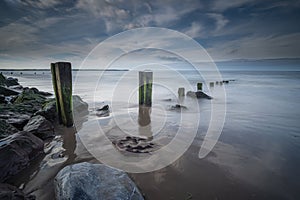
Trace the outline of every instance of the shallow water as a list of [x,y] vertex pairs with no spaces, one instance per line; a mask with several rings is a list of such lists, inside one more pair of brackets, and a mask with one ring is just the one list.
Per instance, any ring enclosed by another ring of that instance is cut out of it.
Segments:
[[[95,120],[111,138],[124,137],[124,132],[131,135],[152,134],[154,140],[162,146],[169,143],[178,129],[183,126],[187,135],[192,124],[181,121],[182,117],[196,116],[200,114],[200,124],[197,128],[197,134],[191,145],[181,157],[168,166],[154,172],[130,174],[133,179],[147,199],[300,199],[298,189],[300,185],[299,181],[300,153],[300,109],[299,105],[300,93],[300,72],[270,71],[223,71],[222,75],[224,79],[234,79],[235,81],[225,84],[227,112],[224,127],[218,142],[208,156],[199,160],[198,153],[209,124],[211,105],[210,100],[200,100],[196,102],[186,96],[184,103],[189,109],[183,113],[169,110],[170,106],[176,104],[177,87],[186,83],[177,80],[178,74],[172,74],[161,72],[154,72],[153,105],[150,116],[151,122],[151,127],[141,132],[138,123],[138,108],[136,92],[137,84],[137,74],[122,71],[106,72],[99,82],[99,72],[87,72],[80,73],[80,83],[76,83],[76,72],[73,71],[74,93],[79,95],[89,103],[90,114],[88,118],[78,130],[75,140],[66,135],[67,131],[72,132],[72,130],[59,127],[59,133],[63,135],[55,144],[66,150],[66,158],[59,159],[53,156],[37,167],[34,173],[28,179],[23,179],[25,190],[33,193],[44,199],[51,199],[53,194],[52,179],[60,168],[69,163],[86,161],[98,162],[86,149],[86,142],[93,144],[100,144],[103,140],[98,128],[93,129],[91,125]],[[52,92],[51,75],[47,72],[39,72],[35,75],[28,70],[21,75],[14,73],[22,85]],[[95,108],[98,108],[105,103],[109,103],[113,111],[109,117],[100,118],[95,115]],[[191,90],[202,77],[192,71],[179,71],[191,85]],[[216,86],[211,89],[205,86],[203,90],[215,97],[222,86]],[[99,151],[109,148],[107,143],[96,147],[87,146],[89,150],[99,148]],[[212,76],[208,76],[210,81],[216,79]]]

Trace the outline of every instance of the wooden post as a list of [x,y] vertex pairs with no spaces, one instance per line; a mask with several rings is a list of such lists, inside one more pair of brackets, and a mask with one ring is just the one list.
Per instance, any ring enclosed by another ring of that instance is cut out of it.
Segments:
[[55,67],[55,63],[51,63],[51,68],[52,78],[52,82],[55,95],[56,101],[56,111],[58,114],[58,119],[59,123],[62,123],[61,115],[60,110],[61,110],[60,105],[60,103],[58,99],[59,99],[58,96],[57,83],[56,78]]
[[149,71],[140,71],[139,74],[139,105],[143,105],[146,106],[151,107],[152,103],[152,86],[153,76],[153,72]]
[[198,91],[202,91],[202,83],[200,82],[198,83],[197,84],[197,89]]
[[210,82],[210,87],[214,87],[214,82]]
[[178,97],[182,97],[185,96],[185,88],[178,88]]
[[73,125],[72,104],[72,74],[71,63],[67,62],[58,62],[54,64],[51,64],[51,68],[52,74],[55,78],[53,82],[53,86],[55,91],[57,107],[59,116],[59,119],[62,124],[68,127],[72,126]]

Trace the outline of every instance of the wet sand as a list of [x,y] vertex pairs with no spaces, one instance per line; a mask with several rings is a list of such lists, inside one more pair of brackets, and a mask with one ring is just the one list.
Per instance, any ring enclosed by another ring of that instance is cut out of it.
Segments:
[[[152,172],[139,174],[131,173],[130,175],[144,195],[146,199],[300,199],[298,189],[300,185],[299,181],[300,173],[300,140],[299,133],[300,127],[298,122],[300,115],[298,107],[300,73],[285,73],[239,72],[235,74],[230,71],[229,78],[237,78],[237,81],[226,86],[227,98],[227,107],[226,122],[219,141],[207,157],[199,160],[198,155],[207,127],[206,123],[210,116],[209,102],[201,101],[200,106],[202,122],[198,128],[198,133],[192,144],[180,158],[165,168]],[[95,163],[99,163],[85,148],[79,135],[88,134],[96,137],[90,138],[96,141],[100,139],[93,133],[81,133],[82,128],[87,121],[83,120],[83,126],[78,128],[79,133],[74,136],[74,130],[60,127],[56,131],[59,135],[52,144],[53,148],[40,164],[38,160],[23,176],[18,176],[17,182],[24,187],[26,192],[31,192],[36,195],[38,199],[53,199],[54,195],[53,184],[53,179],[59,170],[68,164],[87,161]],[[111,117],[99,118],[102,125],[110,127],[111,136],[118,136],[118,131],[112,128],[110,121]],[[161,118],[154,109],[151,115],[152,128],[156,128],[155,124],[159,124]],[[132,119],[138,122],[137,107],[132,105],[129,109],[133,114]],[[96,118],[92,111],[95,107],[90,106],[90,119]],[[164,142],[169,142],[173,136],[171,130],[169,136]],[[174,101],[162,103],[166,105],[173,105]],[[177,128],[177,124],[170,123],[170,127]],[[119,115],[123,120],[122,112],[128,112],[125,108]],[[178,113],[172,112],[171,117],[175,117]],[[130,132],[134,127],[125,127]],[[86,95],[83,99],[93,99]],[[63,152],[63,156],[58,155]]]

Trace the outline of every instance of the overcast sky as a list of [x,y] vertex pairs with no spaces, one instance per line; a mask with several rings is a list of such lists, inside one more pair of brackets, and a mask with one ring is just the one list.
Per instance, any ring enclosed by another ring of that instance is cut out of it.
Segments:
[[98,43],[117,33],[127,30],[140,27],[160,27],[172,29],[184,33],[193,38],[203,46],[214,60],[251,59],[292,58],[300,58],[300,0],[283,1],[271,0],[176,0],[98,0],[71,0],[67,1],[61,0],[1,0],[0,5],[0,68],[49,68],[49,63],[57,61],[70,61],[77,66]]

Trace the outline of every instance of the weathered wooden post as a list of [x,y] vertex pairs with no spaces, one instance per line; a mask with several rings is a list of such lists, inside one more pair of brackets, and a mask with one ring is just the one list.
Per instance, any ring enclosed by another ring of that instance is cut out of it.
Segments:
[[198,91],[202,91],[202,83],[200,82],[198,83],[197,84],[197,89]]
[[214,87],[214,82],[210,82],[210,87]]
[[153,76],[153,72],[149,71],[140,71],[139,74],[139,105],[148,106],[146,107],[151,107],[152,103],[152,88]]
[[220,82],[216,81],[216,85],[220,84],[218,83]]
[[178,96],[179,98],[185,96],[185,88],[181,87],[183,88],[178,88]]
[[72,126],[73,125],[72,104],[72,74],[71,63],[67,62],[58,62],[56,63],[51,63],[51,67],[53,86],[55,95],[59,122],[68,127]]

